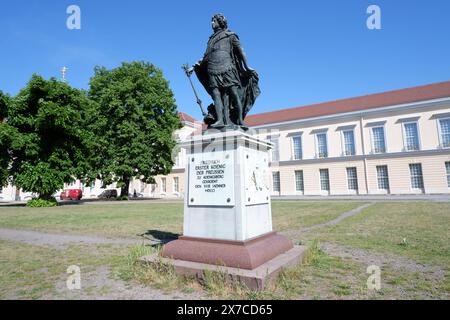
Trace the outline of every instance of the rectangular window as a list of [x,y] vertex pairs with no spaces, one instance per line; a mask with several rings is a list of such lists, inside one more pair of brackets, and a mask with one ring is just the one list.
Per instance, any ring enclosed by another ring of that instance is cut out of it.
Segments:
[[373,129],[372,127],[373,153],[385,153],[386,151],[385,140],[384,131],[384,127],[374,127]]
[[388,167],[385,165],[381,166],[378,166],[376,167],[377,173],[378,189],[383,190],[389,190],[389,186]]
[[348,156],[355,155],[355,148],[354,131],[352,130],[346,130],[348,131],[343,131],[344,147],[344,155]]
[[179,177],[175,177],[173,178],[174,188],[174,192],[177,192],[178,194],[179,190]]
[[357,167],[350,167],[346,169],[347,171],[347,175],[348,189],[353,191],[357,191],[358,189],[358,188]]
[[299,171],[295,171],[295,175],[296,191],[303,192],[304,190],[303,170],[297,170]]
[[440,131],[441,141],[441,146],[444,148],[450,148],[450,118],[446,118],[448,119],[440,119],[439,122]]
[[417,123],[415,122],[412,122],[408,123],[404,123],[405,144],[405,149],[408,151],[414,151],[419,150],[419,140]]
[[450,187],[450,162],[447,162],[445,163],[446,169],[447,182],[449,189]]
[[319,133],[316,135],[317,145],[317,154],[318,158],[324,158],[328,157],[327,140],[327,134],[325,133]]
[[280,172],[274,172],[272,173],[273,177],[273,191],[276,192],[280,192]]
[[302,140],[301,136],[294,136],[296,137],[292,137],[293,149],[294,154],[293,156],[294,160],[298,160],[302,159]]
[[422,168],[421,164],[411,164],[409,165],[410,171],[411,183],[411,187],[414,189],[423,189],[424,187],[423,176],[422,172]]
[[271,160],[274,161],[279,161],[279,139],[277,138],[271,138],[270,141],[273,145],[273,149],[271,151]]
[[0,194],[4,193],[3,192],[3,188],[4,187],[0,186]]
[[161,189],[162,193],[166,193],[167,192],[166,179],[167,178],[161,178]]
[[320,176],[321,190],[324,191],[328,191],[330,190],[329,173],[328,169],[320,169]]

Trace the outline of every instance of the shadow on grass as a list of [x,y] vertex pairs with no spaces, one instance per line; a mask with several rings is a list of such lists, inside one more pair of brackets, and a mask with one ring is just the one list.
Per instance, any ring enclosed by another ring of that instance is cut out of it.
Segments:
[[173,240],[177,240],[180,235],[176,233],[169,232],[157,230],[148,230],[144,233],[139,235],[146,238],[147,238],[151,240],[156,240],[163,244],[173,241]]

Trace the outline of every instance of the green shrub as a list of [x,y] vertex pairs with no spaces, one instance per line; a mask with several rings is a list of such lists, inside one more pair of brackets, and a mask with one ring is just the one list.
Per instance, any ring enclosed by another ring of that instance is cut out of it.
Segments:
[[27,202],[26,206],[29,207],[56,207],[58,204],[55,198],[54,198],[50,200],[38,199],[33,199]]
[[116,199],[119,201],[128,201],[129,200],[128,196],[121,196]]

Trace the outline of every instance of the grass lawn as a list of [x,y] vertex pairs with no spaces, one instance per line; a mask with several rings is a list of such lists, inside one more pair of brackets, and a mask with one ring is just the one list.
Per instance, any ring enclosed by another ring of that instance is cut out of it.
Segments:
[[[182,234],[183,214],[183,204],[179,202],[169,202],[167,203],[147,203],[92,205],[67,205],[51,208],[0,207],[0,228],[24,229],[58,233],[65,233],[89,235],[96,235],[110,237],[132,238],[149,230],[154,230]],[[274,201],[273,206],[273,221],[275,230],[282,230],[300,228],[324,222],[335,218],[344,212],[359,206],[363,203],[351,202],[312,202]]]
[[15,207],[0,208],[0,228],[24,229],[58,233],[65,233],[87,235],[93,235],[109,237],[132,238],[149,230],[156,230],[177,233],[182,233],[183,203],[166,203],[144,204],[140,203],[126,204],[116,204],[92,205],[67,205],[51,208],[37,208]]
[[365,249],[383,253],[390,253],[406,257],[422,263],[441,266],[450,268],[450,203],[417,202],[411,203],[406,202],[377,203],[367,208],[361,213],[349,218],[334,226],[318,229],[304,235],[303,238],[310,240],[314,239],[323,242],[331,242],[352,247]]
[[[106,268],[113,279],[124,281],[133,291],[140,283],[170,295],[192,294],[207,298],[286,299],[449,299],[450,287],[450,238],[450,204],[429,202],[385,202],[371,205],[362,212],[346,219],[334,226],[319,228],[297,237],[310,247],[303,265],[288,269],[282,273],[279,279],[262,292],[252,292],[239,285],[225,285],[223,275],[210,273],[205,282],[200,284],[196,280],[177,276],[168,265],[145,266],[135,263],[136,259],[157,249],[149,247],[124,245],[72,245],[61,248],[36,246],[10,241],[0,241],[0,299],[11,298],[27,299],[78,298],[65,289],[66,270],[69,265],[81,266],[83,274],[91,274],[92,279],[84,280],[83,298],[95,298],[114,291],[123,292],[124,288],[116,283],[108,287],[108,279],[95,280],[95,274]],[[36,230],[55,233],[89,235],[117,238],[132,238],[149,230],[176,233],[181,233],[183,204],[179,202],[172,203],[120,203],[100,205],[70,205],[53,208],[0,207],[0,228]],[[347,211],[362,206],[363,202],[321,201],[273,201],[274,229],[279,230],[299,229],[332,220]],[[381,257],[382,279],[382,289],[378,291],[367,290],[367,260],[372,254]],[[346,256],[324,252],[319,244],[330,244],[343,247],[351,253]],[[414,267],[420,264],[432,269],[426,272]],[[400,263],[391,263],[397,258]],[[367,255],[361,257],[361,251]]]
[[24,244],[8,241],[0,241],[0,299],[42,299],[65,298],[64,293],[68,294],[65,282],[68,276],[66,272],[69,266],[75,265],[79,266],[82,271],[82,275],[94,272],[100,267],[106,266],[113,268],[120,268],[124,263],[124,259],[131,247],[124,246],[100,245],[96,246],[78,245],[69,246],[64,249],[55,249],[51,247],[43,247]]
[[272,204],[274,230],[281,231],[292,229],[297,229],[327,222],[336,218],[343,213],[363,205],[363,202],[326,201],[316,202],[290,201],[274,201]]

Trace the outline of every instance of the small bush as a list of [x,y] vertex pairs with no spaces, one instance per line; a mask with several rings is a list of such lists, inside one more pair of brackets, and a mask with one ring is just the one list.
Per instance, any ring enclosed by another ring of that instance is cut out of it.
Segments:
[[54,198],[50,200],[38,199],[33,199],[27,202],[26,206],[29,207],[56,207],[58,204],[55,198]]
[[117,201],[128,201],[129,200],[128,196],[121,196],[117,198]]

